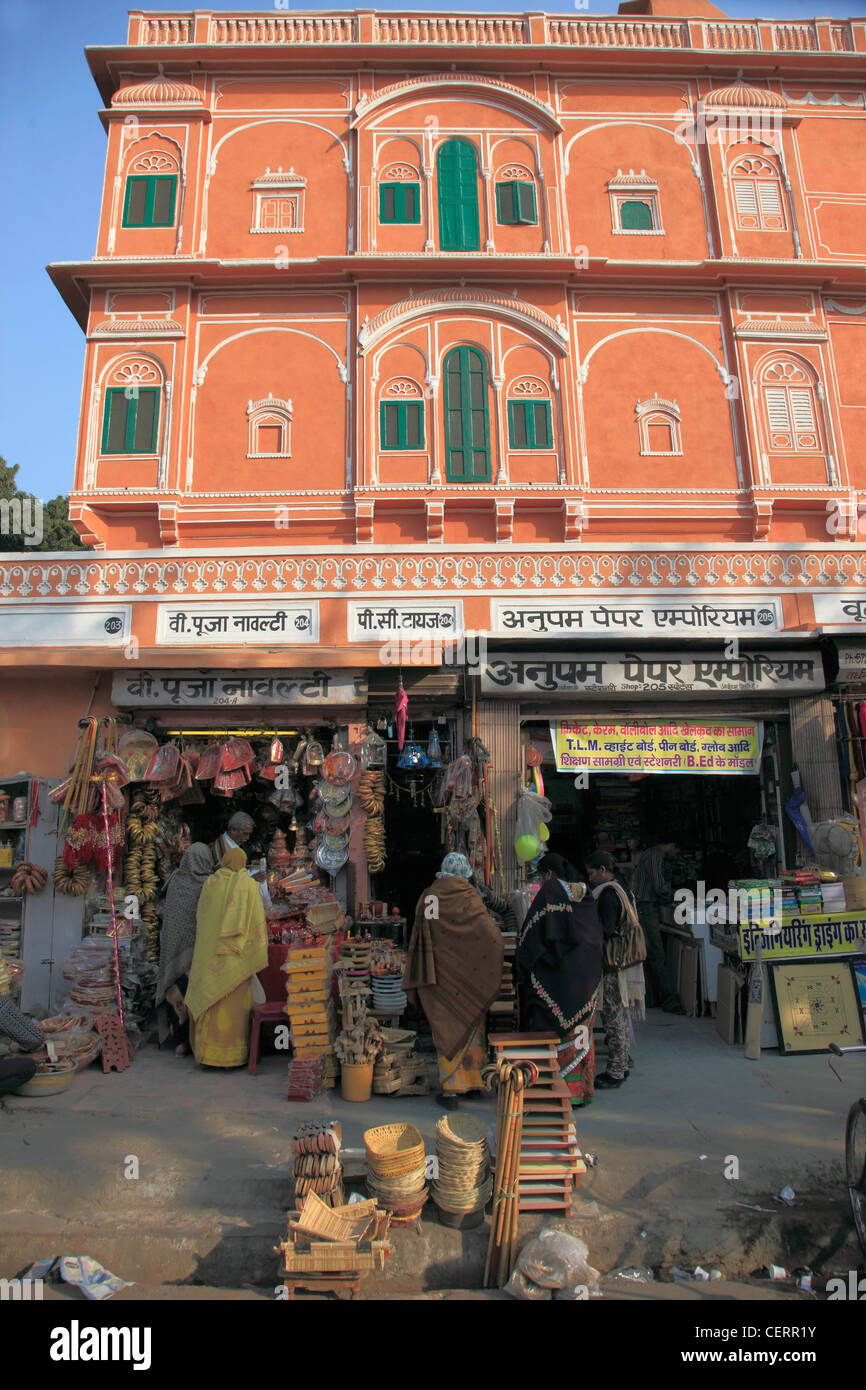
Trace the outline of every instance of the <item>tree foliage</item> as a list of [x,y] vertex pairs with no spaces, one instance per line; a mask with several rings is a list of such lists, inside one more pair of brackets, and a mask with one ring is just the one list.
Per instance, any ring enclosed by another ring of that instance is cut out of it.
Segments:
[[[41,519],[42,535],[38,544],[25,544],[25,536],[20,530],[12,531],[9,526],[0,525],[0,551],[9,552],[46,551],[64,551],[85,549],[75,529],[68,519],[68,497],[61,495],[41,504]],[[17,486],[18,465],[10,465],[0,456],[0,501],[13,502],[17,501],[22,504],[22,514],[28,518],[28,534],[32,536],[36,534],[34,509],[38,501],[33,494],[24,491]]]

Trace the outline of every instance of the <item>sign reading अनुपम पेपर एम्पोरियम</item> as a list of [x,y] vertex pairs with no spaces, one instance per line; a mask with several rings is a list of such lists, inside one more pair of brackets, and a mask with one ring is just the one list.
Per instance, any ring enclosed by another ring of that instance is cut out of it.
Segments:
[[709,774],[756,773],[760,766],[763,741],[763,721],[740,722],[715,720],[667,723],[587,721],[549,721],[557,771],[564,772],[582,771],[636,773],[641,772]]

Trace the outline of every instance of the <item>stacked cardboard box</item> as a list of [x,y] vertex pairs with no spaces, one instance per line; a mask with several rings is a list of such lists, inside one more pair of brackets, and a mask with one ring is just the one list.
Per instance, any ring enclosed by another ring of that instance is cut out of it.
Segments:
[[336,1063],[334,1044],[337,1030],[335,1009],[331,1000],[331,978],[333,961],[331,941],[315,945],[290,946],[284,968],[286,973],[287,1005],[294,1058],[325,1058],[325,1086],[332,1087],[336,1081]]

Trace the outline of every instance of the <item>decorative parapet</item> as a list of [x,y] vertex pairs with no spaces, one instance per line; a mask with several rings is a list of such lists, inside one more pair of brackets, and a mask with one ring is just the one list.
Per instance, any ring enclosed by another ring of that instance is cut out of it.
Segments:
[[860,21],[808,21],[804,22],[671,20],[629,19],[618,15],[595,19],[533,14],[394,14],[371,10],[339,13],[212,13],[200,10],[193,14],[131,12],[128,43],[137,46],[244,46],[377,45],[390,48],[453,47],[481,49],[550,46],[557,49],[695,50],[704,52],[851,53],[866,48],[866,31]]
[[[578,548],[524,547],[501,551],[449,549],[432,556],[427,552],[383,551],[355,555],[270,553],[246,556],[148,551],[132,556],[119,554],[7,556],[0,565],[0,599],[103,598],[152,598],[167,594],[224,594],[258,596],[291,592],[334,595],[396,590],[475,591],[612,589],[773,588],[800,591],[847,587],[862,592],[866,587],[866,548],[738,545],[716,549],[651,546],[625,551],[584,544]],[[571,524],[577,538],[579,514],[575,511]]]

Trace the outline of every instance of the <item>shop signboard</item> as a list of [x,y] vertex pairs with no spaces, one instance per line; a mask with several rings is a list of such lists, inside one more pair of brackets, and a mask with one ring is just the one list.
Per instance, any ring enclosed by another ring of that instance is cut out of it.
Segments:
[[259,644],[278,646],[318,642],[319,632],[318,603],[297,603],[277,601],[248,602],[168,603],[158,605],[156,640],[157,645],[183,646],[200,644],[233,646]]
[[819,914],[793,918],[773,932],[762,932],[759,928],[744,922],[738,924],[740,943],[739,957],[746,962],[756,959],[756,947],[759,936],[761,941],[761,954],[764,961],[771,959],[857,955],[863,953],[863,942],[866,937],[866,917],[850,912],[831,914]]
[[771,695],[818,692],[824,688],[823,662],[818,652],[782,651],[773,653],[741,651],[737,656],[725,656],[723,652],[677,653],[635,652],[584,652],[566,657],[561,653],[489,653],[481,668],[481,690],[484,695],[525,696],[549,695],[575,697],[614,693],[671,697],[755,693]]
[[639,723],[632,721],[549,721],[557,772],[594,772],[704,774],[755,774],[760,766],[763,738],[763,721],[736,722],[719,720]]
[[347,670],[329,671],[318,670],[268,672],[264,671],[232,672],[202,669],[185,671],[162,671],[140,670],[114,673],[112,685],[112,701],[117,708],[161,707],[186,708],[292,706],[357,706],[366,704],[368,691],[366,674]]
[[48,605],[30,604],[0,605],[0,647],[53,647],[116,648],[125,646],[129,640],[131,629],[131,604],[58,603]]
[[347,616],[348,638],[349,642],[367,642],[386,641],[395,636],[410,638],[442,640],[461,636],[463,632],[463,602],[431,602],[413,599],[381,602],[349,602]]
[[839,661],[839,668],[837,676],[837,683],[846,684],[866,685],[866,636],[862,642],[850,641],[836,641]]
[[834,592],[813,593],[813,604],[816,623],[827,629],[853,632],[866,631],[866,599],[861,592],[852,589]]
[[780,599],[739,597],[720,600],[718,596],[674,595],[664,597],[636,598],[630,601],[601,599],[587,600],[544,597],[524,600],[491,599],[491,631],[495,636],[569,638],[577,635],[640,636],[656,637],[660,635],[715,636],[722,634],[761,636],[780,631],[783,625]]

